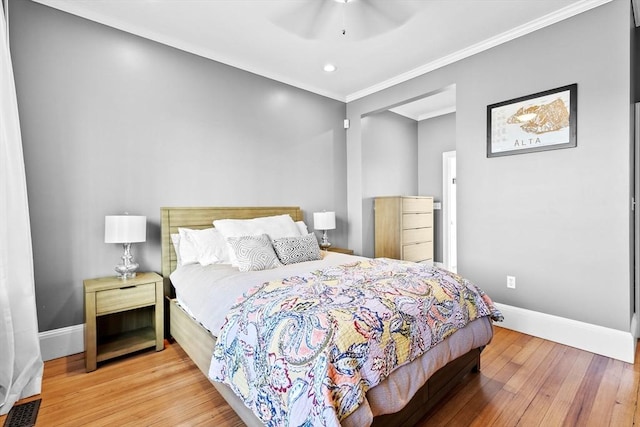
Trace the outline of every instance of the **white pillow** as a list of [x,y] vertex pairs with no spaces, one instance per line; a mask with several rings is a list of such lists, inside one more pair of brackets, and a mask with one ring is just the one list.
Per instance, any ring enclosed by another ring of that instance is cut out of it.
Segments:
[[299,231],[301,236],[304,236],[308,234],[309,232],[306,224],[302,221],[296,221],[295,223],[298,228]]
[[170,235],[171,239],[174,249],[176,255],[177,265],[183,265],[182,262],[180,252],[180,237],[179,233],[175,233]]
[[[257,236],[265,234],[271,239],[276,239],[286,237],[298,237],[301,235],[297,225],[288,214],[274,216],[257,218],[245,220],[239,219],[225,219],[213,221],[214,227],[221,232],[226,240],[233,237],[250,236]],[[232,265],[238,266],[237,259],[231,246],[230,255]]]
[[237,257],[239,270],[243,272],[265,270],[282,266],[275,252],[268,235],[263,234],[258,236],[250,236],[230,237],[228,241]]
[[187,232],[195,230],[183,229],[179,228],[179,241],[177,255],[179,261],[179,265],[183,265],[194,264],[198,262],[198,253],[194,243],[191,240],[187,238]]
[[[180,238],[180,256],[184,257],[182,244],[187,241],[189,245],[189,250],[194,250],[196,262],[204,266],[216,263],[230,263],[228,248],[225,239],[219,231],[212,228],[198,230],[185,228],[179,228]],[[188,255],[192,256],[190,251]]]

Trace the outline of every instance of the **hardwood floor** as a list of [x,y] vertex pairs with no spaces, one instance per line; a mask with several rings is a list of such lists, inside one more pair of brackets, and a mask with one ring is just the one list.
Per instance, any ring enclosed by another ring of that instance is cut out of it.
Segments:
[[[636,351],[636,364],[632,365],[505,329],[496,327],[494,340],[482,353],[482,371],[473,375],[444,398],[442,406],[425,417],[418,426],[608,426],[617,427],[640,426],[638,395],[640,391],[640,346]],[[177,344],[170,344],[161,352],[145,352],[103,364],[95,372],[85,373],[83,354],[70,356],[45,363],[42,400],[36,426],[240,426],[244,425]]]

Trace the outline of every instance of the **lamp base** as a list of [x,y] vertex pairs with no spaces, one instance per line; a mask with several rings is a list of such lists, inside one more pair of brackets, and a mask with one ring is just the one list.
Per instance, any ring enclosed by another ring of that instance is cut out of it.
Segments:
[[331,243],[328,241],[327,234],[327,230],[323,230],[323,233],[322,238],[319,244],[320,248],[325,251],[328,250],[329,247],[331,247]]
[[119,264],[115,266],[115,271],[117,272],[120,279],[127,279],[136,277],[136,271],[139,267],[139,263],[133,262],[133,258],[130,251],[130,243],[123,243],[124,253],[122,257],[123,263]]
[[121,265],[117,265],[114,270],[118,273],[117,277],[123,280],[133,278],[137,277],[136,276],[136,272],[134,271],[126,272],[122,272],[122,268],[125,267]]

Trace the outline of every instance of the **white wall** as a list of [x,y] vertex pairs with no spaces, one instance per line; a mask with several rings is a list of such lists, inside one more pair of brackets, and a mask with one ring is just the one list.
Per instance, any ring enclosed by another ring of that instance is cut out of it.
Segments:
[[159,215],[161,206],[197,206],[300,205],[311,229],[313,210],[336,210],[338,229],[331,232],[331,242],[346,248],[346,166],[344,118],[346,104],[276,82],[25,0],[9,1],[11,44],[22,130],[31,218],[39,327],[43,331],[83,324],[82,279],[115,274],[112,267],[118,263],[123,248],[104,242],[104,215],[129,212],[148,216],[147,243],[134,245],[132,250],[142,270],[160,271]]
[[[630,6],[627,0],[615,0],[594,9],[388,89],[347,104],[347,114],[352,126],[347,134],[349,245],[357,251],[362,250],[363,240],[362,219],[363,177],[361,160],[363,155],[361,116],[453,84],[457,87],[456,144],[458,167],[458,264],[460,272],[478,284],[499,303],[629,332],[631,310],[629,262],[630,130]],[[486,154],[486,107],[490,104],[565,85],[578,83],[578,148],[487,159]],[[506,274],[517,276],[517,290],[506,289]]]
[[364,240],[362,255],[370,257],[374,257],[374,198],[381,196],[416,195],[418,191],[418,143],[418,129],[417,122],[392,112],[386,111],[368,116],[362,121],[364,151],[362,161],[365,186],[363,190],[363,218]]
[[[418,122],[418,160],[419,164],[418,175],[418,194],[422,196],[433,196],[435,201],[441,202],[443,195],[443,152],[456,151],[456,113],[451,113]],[[443,262],[443,237],[442,210],[434,210],[434,261]]]
[[[363,214],[364,189],[362,116],[453,84],[457,87],[456,128],[459,188],[459,271],[482,286],[497,302],[628,332],[631,313],[629,261],[630,8],[627,1],[615,0],[601,7],[346,105],[351,124],[345,149],[342,125],[345,105],[29,2],[10,1],[12,47],[24,141],[31,215],[40,331],[82,323],[81,281],[85,278],[109,274],[119,255],[119,248],[102,243],[103,215],[127,210],[149,216],[149,242],[133,249],[145,269],[159,269],[159,206],[198,205],[300,204],[307,214],[317,209],[335,209],[342,218],[349,209],[349,246],[360,253],[364,243]],[[486,159],[486,105],[571,83],[578,83],[578,148]],[[343,219],[331,241],[340,246],[347,246],[342,233],[347,226]],[[518,287],[515,291],[505,289],[505,274],[516,275]]]

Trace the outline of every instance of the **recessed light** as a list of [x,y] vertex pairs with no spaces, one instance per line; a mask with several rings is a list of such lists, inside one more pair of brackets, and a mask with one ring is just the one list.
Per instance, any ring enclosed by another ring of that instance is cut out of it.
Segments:
[[335,65],[331,64],[327,64],[325,65],[324,66],[324,71],[327,72],[332,72],[336,71],[337,67]]

